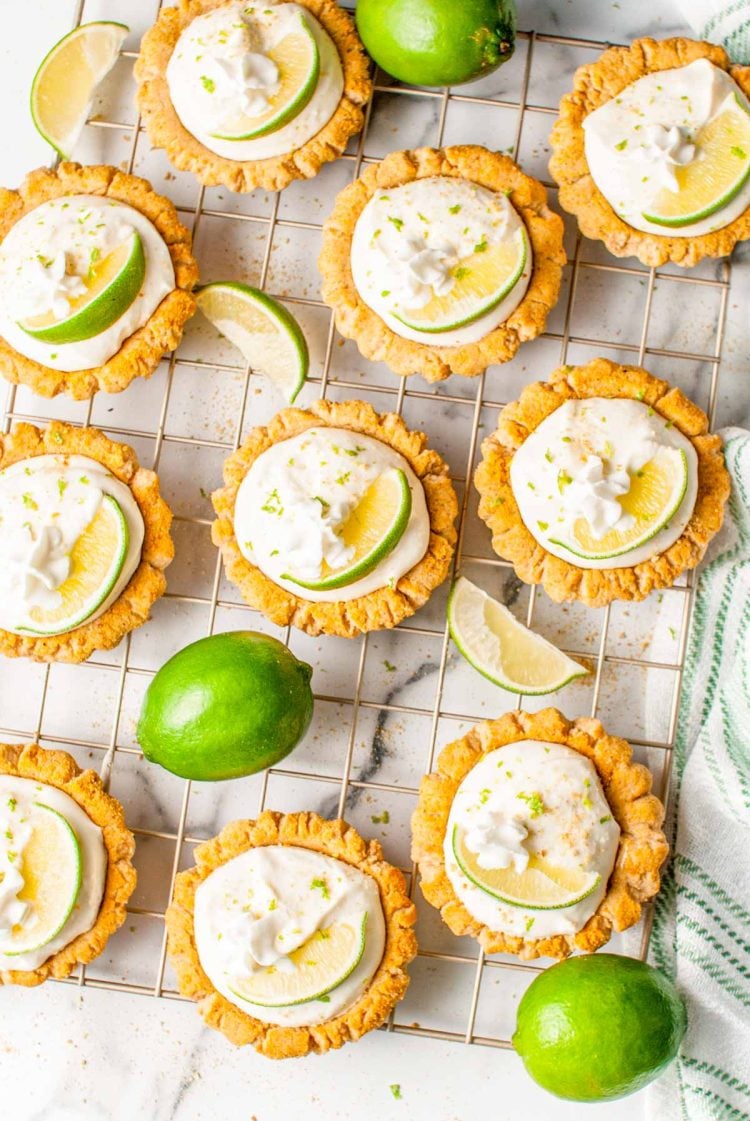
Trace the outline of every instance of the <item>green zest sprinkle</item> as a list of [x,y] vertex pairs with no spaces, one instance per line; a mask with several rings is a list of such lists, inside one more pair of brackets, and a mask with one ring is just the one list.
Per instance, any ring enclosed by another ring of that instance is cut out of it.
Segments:
[[371,821],[375,824],[388,824],[390,820],[389,812],[386,810],[378,815],[371,815]]
[[261,510],[280,516],[283,514],[283,509],[278,492],[275,488],[270,494],[265,504],[261,506]]
[[385,669],[389,672],[393,672],[398,668],[394,664],[390,663],[386,658],[383,662]]
[[518,799],[524,801],[528,806],[530,811],[530,815],[532,819],[537,817],[544,813],[546,809],[541,795],[537,792],[527,794],[520,792],[517,796]]
[[82,475],[79,480],[79,482],[83,485],[89,485],[90,481],[89,477],[85,475]]
[[350,470],[346,472],[342,472],[336,479],[336,483],[339,485],[345,485],[349,480],[351,474]]
[[354,449],[344,449],[345,454],[350,456],[355,457],[365,450],[363,447],[356,445]]
[[426,224],[429,224],[429,220],[420,212],[417,212],[417,215],[420,220]]
[[268,911],[271,912],[277,909],[277,901],[274,897],[270,902],[268,907]]
[[388,216],[388,221],[395,226],[396,229],[400,232],[403,226],[403,220],[399,218],[395,218],[391,216]]
[[612,815],[609,814],[604,816],[599,819],[599,825],[604,824],[612,820]]
[[623,151],[627,146],[627,139],[624,139],[616,145],[615,144],[615,149],[619,151]]
[[731,154],[736,157],[742,160],[748,159],[746,151],[739,146],[732,146],[730,150]]
[[31,494],[25,492],[22,496],[24,506],[30,509],[34,510],[38,510],[38,505],[31,495]]
[[566,443],[570,443],[572,442],[572,438],[568,436],[565,436],[561,437],[562,442]]
[[15,797],[12,796],[8,798],[7,805],[11,811],[15,811],[17,805],[17,801]]
[[391,293],[390,294],[390,290],[385,290],[381,291],[381,297],[384,298],[388,297]]
[[467,277],[471,272],[470,268],[464,267],[459,267],[454,270],[453,275],[455,279],[459,281]]
[[544,457],[547,462],[552,463],[553,461],[553,457],[549,449],[546,449]]
[[212,93],[215,91],[215,82],[207,76],[201,76],[200,80],[203,87],[207,92]]
[[449,207],[449,213],[456,214],[460,212],[462,208],[460,204],[456,204]]
[[59,496],[62,497],[67,489],[68,485],[67,481],[62,479],[58,479],[58,484],[57,482]]
[[481,241],[474,246],[474,252],[477,253],[485,252],[487,250],[488,246],[486,235],[483,235]]
[[535,922],[535,918],[530,917],[526,919],[525,928],[526,932],[529,932],[532,928]]
[[313,878],[310,885],[311,890],[320,890],[324,899],[328,900],[330,898],[330,894],[326,880],[321,878]]
[[583,806],[587,809],[593,809],[593,801],[587,796],[582,799]]
[[636,397],[639,401],[643,401],[645,397],[645,390],[641,389],[636,393]]
[[537,522],[538,528],[542,531],[546,531],[549,527],[549,523],[539,520]]
[[402,1094],[400,1084],[391,1084],[389,1088],[392,1095],[395,1100],[402,1100]]

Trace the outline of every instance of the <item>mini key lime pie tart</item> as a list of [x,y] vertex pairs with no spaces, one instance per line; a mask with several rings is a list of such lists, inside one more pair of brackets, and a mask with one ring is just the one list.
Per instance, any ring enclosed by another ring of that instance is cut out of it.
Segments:
[[408,897],[402,873],[384,861],[377,841],[365,841],[344,821],[327,821],[312,813],[283,814],[266,811],[255,821],[238,821],[226,826],[217,837],[195,848],[196,866],[177,875],[173,901],[167,910],[168,952],[182,994],[196,1000],[203,1019],[237,1045],[251,1044],[269,1058],[297,1057],[342,1046],[381,1025],[408,988],[406,967],[416,954],[415,907]]
[[639,921],[642,905],[659,891],[661,868],[669,849],[661,827],[665,808],[651,792],[652,776],[645,767],[632,761],[632,750],[624,740],[608,735],[596,719],[583,718],[570,722],[552,707],[535,714],[516,712],[476,725],[465,736],[443,748],[435,771],[422,780],[418,804],[412,820],[412,855],[420,870],[422,892],[455,934],[475,937],[487,953],[508,952],[527,959],[543,956],[562,958],[576,951],[593,952],[608,941],[613,931],[622,931]]
[[96,391],[120,392],[135,378],[151,376],[165,352],[177,348],[185,323],[196,308],[191,291],[197,279],[197,265],[191,253],[191,235],[179,221],[174,206],[143,180],[106,166],[82,166],[64,161],[55,171],[41,169],[30,173],[17,192],[0,188],[0,373],[11,382],[26,385],[44,397],[64,392],[76,399],[90,398]]
[[160,496],[157,475],[140,467],[132,448],[111,441],[95,428],[78,428],[53,421],[45,431],[20,423],[10,435],[0,437],[0,651],[7,656],[27,656],[39,661],[84,661],[94,650],[114,647],[124,635],[147,620],[152,605],[166,587],[164,572],[174,553],[169,531],[172,515]]
[[641,600],[653,590],[671,586],[683,572],[696,566],[721,525],[729,488],[720,437],[709,433],[707,416],[677,389],[637,367],[621,366],[600,357],[583,367],[565,366],[553,372],[548,383],[534,383],[500,413],[497,431],[482,443],[482,459],[474,478],[480,495],[479,514],[491,530],[495,553],[512,562],[518,576],[527,583],[541,583],[554,601],[579,600],[595,608],[616,599]]
[[365,358],[384,362],[397,374],[421,373],[428,381],[441,381],[453,373],[471,377],[482,373],[489,364],[510,361],[521,343],[539,335],[558,297],[564,256],[562,220],[547,208],[546,191],[507,157],[476,146],[458,146],[440,150],[426,148],[392,153],[340,193],[325,225],[320,263],[323,299],[334,309],[338,329],[345,337],[354,339]]
[[372,94],[367,62],[351,17],[333,0],[300,0],[296,3],[247,4],[246,0],[182,0],[179,6],[162,10],[154,27],[144,35],[134,73],[139,84],[137,100],[153,145],[165,149],[169,160],[179,169],[192,171],[206,185],[222,184],[235,191],[280,190],[296,179],[314,177],[324,163],[337,158],[364,123],[363,109]]
[[122,806],[105,791],[98,776],[91,770],[81,771],[70,754],[33,745],[0,745],[0,984],[38,985],[49,978],[66,978],[78,964],[90,962],[101,953],[110,935],[121,926],[125,918],[127,902],[135,887],[136,875],[132,862],[135,840],[125,824]]
[[737,241],[750,237],[750,66],[732,66],[724,49],[709,43],[680,39],[660,41],[642,38],[627,48],[610,48],[597,61],[577,69],[574,90],[562,99],[559,118],[552,131],[550,171],[560,187],[560,204],[577,217],[583,235],[603,241],[615,256],[636,256],[645,264],[656,267],[668,261],[691,267],[704,258],[729,255]]
[[420,608],[448,575],[456,537],[457,502],[445,462],[429,448],[424,433],[410,431],[396,414],[378,414],[368,403],[318,401],[307,410],[285,409],[266,426],[252,430],[243,446],[224,464],[225,487],[212,495],[218,518],[213,527],[213,540],[221,550],[229,579],[238,586],[245,600],[280,625],[292,624],[312,634],[325,633],[351,637],[366,631],[393,627]]

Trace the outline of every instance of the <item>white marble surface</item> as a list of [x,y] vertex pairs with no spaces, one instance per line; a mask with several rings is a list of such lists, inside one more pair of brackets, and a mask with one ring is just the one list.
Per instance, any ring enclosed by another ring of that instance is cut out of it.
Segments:
[[[0,1117],[15,1121],[299,1121],[303,1118],[466,1121],[485,1115],[499,1121],[574,1121],[582,1108],[554,1100],[532,1085],[513,1052],[378,1032],[329,1056],[276,1065],[205,1030],[192,1006],[182,1002],[50,983],[38,990],[0,990]],[[351,774],[413,789],[424,767],[436,687],[440,640],[402,631],[373,636],[369,643],[354,748]],[[95,666],[52,668],[46,686],[43,667],[0,663],[0,725],[28,738],[40,732],[46,744],[84,739],[92,746],[73,749],[81,762],[97,766],[112,732],[121,649],[99,657]],[[164,489],[180,518],[209,518],[205,494],[218,482],[224,444],[233,440],[243,375],[179,366],[171,387],[158,466]],[[177,825],[182,784],[128,753],[147,672],[207,627],[208,607],[175,599],[162,601],[131,643],[112,789],[125,803],[131,825],[169,832]],[[0,1],[0,93],[5,131],[0,153],[0,181],[10,186],[49,155],[27,118],[26,95],[37,60],[70,24],[73,0]],[[314,729],[289,762],[299,774],[340,775],[348,741],[352,707],[336,700],[352,696],[360,645],[293,634],[292,649],[315,664],[315,691],[330,699],[317,703]],[[519,0],[521,27],[604,40],[686,31],[669,0]],[[573,336],[639,343],[646,277],[582,270],[570,324]],[[603,674],[599,713],[613,731],[638,739],[661,740],[667,735],[666,705],[647,704],[673,687],[674,673],[608,663]],[[657,282],[648,345],[706,355],[714,346],[719,291]],[[464,1031],[475,967],[419,960],[399,1021],[455,1031]],[[750,422],[747,365],[750,242],[736,257],[717,413],[720,424]],[[681,596],[676,592],[636,609],[613,608],[607,654],[672,662],[677,654]],[[405,418],[424,427],[460,477],[465,477],[475,386],[453,378],[429,398],[406,397]],[[195,239],[205,278],[258,276],[267,228],[237,221],[230,236],[220,220],[203,217]],[[154,986],[162,934],[161,920],[134,915],[87,976]],[[376,101],[366,154],[435,141],[436,103],[383,93]],[[507,700],[451,653],[442,694],[440,719],[437,744],[454,737],[472,720],[508,708]],[[132,441],[148,464],[167,383],[165,368],[150,381],[93,403],[93,422],[146,433]],[[390,858],[406,867],[412,795],[368,793],[347,801],[347,816],[364,832],[379,835]],[[317,296],[317,234],[279,228],[274,243],[267,287],[281,296]],[[188,834],[208,837],[230,818],[257,812],[261,782],[251,779],[195,788],[190,804]],[[177,559],[169,574],[172,595],[210,595],[216,557],[204,524],[182,520],[176,524]],[[382,408],[393,404],[394,378],[346,346],[334,346],[329,392],[339,398],[355,395],[342,379]],[[512,1032],[513,1010],[530,974],[487,967],[474,1030],[500,1038]],[[558,608],[540,595],[534,621],[539,630],[568,648],[596,655],[602,612]],[[515,112],[451,104],[444,137],[507,147],[514,141]],[[560,360],[560,340],[541,338],[508,367],[488,373],[484,399],[506,401],[532,376],[542,376]],[[585,52],[538,44],[528,98],[532,105],[553,106]],[[321,221],[352,166],[339,162],[310,184],[294,185],[282,197],[279,214]],[[273,774],[266,802],[278,808],[335,811],[339,788],[334,784]],[[164,908],[172,844],[140,840],[137,906],[154,912]],[[165,161],[141,139],[134,167],[186,208],[196,206],[197,186],[189,175],[172,176]],[[132,24],[131,47],[156,6],[153,0],[89,0],[83,19],[116,18]],[[654,355],[648,363],[706,403],[710,371],[701,361]],[[76,156],[118,163],[129,154],[127,133],[87,128]],[[544,142],[552,117],[528,111],[519,156],[528,169],[546,178]],[[128,64],[120,63],[101,96],[100,112],[125,123],[133,118]],[[475,563],[463,568],[524,616],[529,592],[497,570]],[[420,905],[419,941],[426,949],[473,955],[473,944],[451,938],[430,909]],[[215,630],[250,626],[282,633],[239,605],[235,592],[223,582]],[[181,347],[180,356],[232,362],[235,356],[195,322]],[[85,421],[87,408],[61,399],[45,403],[19,390],[16,412]],[[267,217],[272,200],[263,194],[241,198],[216,190],[207,192],[206,206]],[[327,339],[328,313],[297,307],[312,344],[313,374],[320,375]],[[526,47],[521,44],[516,61],[482,85],[485,93],[517,97]],[[594,1121],[641,1121],[643,1094],[585,1112]],[[264,420],[281,404],[267,387],[253,378],[246,425]],[[554,698],[571,715],[589,710],[593,686],[584,680]],[[490,558],[488,538],[470,506],[465,550]],[[414,621],[425,627],[443,625],[444,591]],[[396,701],[419,712],[379,715],[376,704]],[[660,774],[661,753],[640,747],[637,754]],[[571,361],[593,357],[592,347],[573,343]],[[583,259],[607,260],[601,249],[587,244]],[[636,952],[638,931],[614,948]],[[490,427],[497,410],[483,407],[480,424]],[[563,301],[549,328],[561,332]],[[304,391],[308,401],[320,392],[315,382]],[[186,436],[205,442],[197,447],[178,442]],[[390,1084],[400,1084],[402,1099],[393,1100]],[[386,808],[389,826],[372,822]]]

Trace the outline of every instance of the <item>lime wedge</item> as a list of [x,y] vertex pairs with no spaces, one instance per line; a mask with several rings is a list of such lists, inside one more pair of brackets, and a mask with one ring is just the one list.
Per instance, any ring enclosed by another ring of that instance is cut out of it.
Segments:
[[217,139],[232,140],[248,140],[264,136],[277,130],[296,117],[309,102],[317,87],[320,71],[320,60],[318,46],[304,16],[300,16],[299,28],[287,35],[275,46],[268,51],[268,56],[277,66],[279,73],[279,83],[277,91],[270,97],[268,107],[264,113],[252,118],[243,114],[233,120],[220,132],[212,133]]
[[35,606],[27,613],[32,625],[17,628],[33,634],[60,634],[75,628],[87,620],[108,597],[121,573],[128,550],[129,534],[126,520],[118,503],[110,495],[105,495],[95,516],[72,549],[70,574],[57,590],[61,602],[53,609],[46,610]]
[[595,538],[586,519],[578,517],[573,526],[574,543],[551,538],[552,543],[570,550],[574,555],[596,560],[616,558],[641,546],[665,528],[681,507],[688,485],[688,463],[684,451],[663,447],[641,470],[631,476],[631,486],[628,492],[618,499],[624,513],[632,515],[635,521],[629,530],[621,531],[611,530],[599,539]]
[[707,218],[729,204],[746,184],[750,175],[750,115],[738,100],[736,106],[730,107],[701,129],[696,138],[697,158],[688,165],[675,169],[679,188],[676,192],[665,189],[658,195],[651,211],[642,215],[647,221],[667,227],[677,228],[695,223]]
[[238,282],[218,281],[205,286],[198,291],[196,296],[198,307],[214,326],[231,342],[239,348],[249,365],[275,383],[290,403],[294,401],[306,379],[309,366],[309,354],[304,334],[296,319],[280,304],[262,291]]
[[367,912],[359,922],[339,922],[317,931],[307,942],[288,956],[294,968],[281,970],[274,966],[269,966],[247,977],[234,978],[228,987],[233,994],[259,1007],[276,1008],[294,1006],[321,998],[341,984],[354,970],[360,962],[365,949]]
[[145,256],[140,235],[135,231],[127,240],[92,266],[83,281],[86,287],[86,292],[70,301],[69,315],[63,320],[56,319],[51,311],[20,321],[18,325],[29,335],[43,342],[63,344],[81,341],[95,336],[104,331],[121,317],[137,297],[142,288],[146,267]]
[[454,855],[461,871],[473,884],[494,898],[504,903],[532,910],[556,910],[574,905],[589,896],[601,882],[599,873],[556,867],[543,858],[532,855],[524,872],[519,874],[511,867],[504,869],[484,869],[478,866],[476,855],[465,846],[463,835],[458,826],[454,826],[452,841]]
[[455,329],[470,323],[489,312],[508,296],[523,275],[529,253],[527,236],[524,229],[519,228],[513,237],[481,252],[476,252],[460,261],[452,271],[455,283],[446,296],[434,296],[426,306],[398,313],[395,317],[406,326],[427,333],[439,333]]
[[481,674],[500,687],[520,695],[541,695],[553,692],[588,672],[584,667],[567,656],[551,643],[519,623],[507,608],[464,577],[459,577],[454,584],[449,597],[447,615],[450,634],[463,657]]
[[402,470],[392,467],[376,478],[337,532],[345,544],[355,549],[353,558],[345,568],[331,571],[326,564],[320,577],[313,581],[303,581],[291,574],[285,574],[281,577],[309,590],[329,590],[349,585],[365,576],[393,551],[406,530],[411,513],[412,499],[408,479]]
[[30,811],[32,831],[20,857],[21,863],[20,872],[24,880],[24,886],[18,894],[18,899],[27,903],[29,910],[23,923],[13,928],[10,934],[0,941],[0,953],[14,956],[37,950],[52,941],[64,926],[74,907],[80,890],[82,875],[82,864],[80,846],[73,828],[61,814],[41,803],[34,803]]
[[93,95],[97,86],[114,65],[130,28],[123,24],[109,21],[97,21],[80,26],[61,39],[46,55],[34,76],[30,97],[30,108],[33,121],[41,136],[64,158],[69,156],[82,130],[90,111]]

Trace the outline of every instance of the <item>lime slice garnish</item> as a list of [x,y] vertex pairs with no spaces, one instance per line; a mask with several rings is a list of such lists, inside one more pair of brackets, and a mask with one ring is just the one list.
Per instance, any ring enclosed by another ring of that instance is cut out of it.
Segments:
[[287,35],[275,46],[268,51],[268,56],[279,69],[279,89],[270,99],[268,107],[264,113],[256,117],[240,115],[219,132],[211,133],[218,139],[242,141],[261,137],[277,130],[300,114],[311,99],[317,86],[320,72],[320,60],[318,46],[306,20],[301,15],[298,30]]
[[19,626],[19,630],[36,634],[61,634],[78,626],[91,616],[110,594],[123,568],[129,545],[129,533],[126,520],[119,505],[113,497],[105,495],[96,514],[71,551],[71,564],[69,576],[57,590],[61,601],[55,608],[47,610],[37,606],[28,612],[29,626]]
[[455,329],[470,323],[488,313],[504,299],[518,283],[524,271],[528,257],[528,239],[524,229],[519,228],[511,238],[461,260],[452,271],[455,283],[446,296],[434,296],[425,307],[397,313],[396,318],[407,326],[426,333],[439,333]]
[[288,1007],[319,999],[343,983],[359,964],[365,949],[367,912],[358,923],[342,921],[317,931],[309,940],[288,956],[294,968],[283,970],[270,966],[243,978],[233,978],[229,986],[233,994],[255,1005],[270,1008]]
[[750,115],[738,100],[736,106],[730,107],[701,129],[696,138],[696,159],[688,165],[674,169],[679,187],[676,192],[665,189],[660,192],[651,210],[642,216],[649,222],[667,227],[676,228],[699,222],[725,207],[733,200],[746,183],[750,174]]
[[644,544],[665,528],[681,507],[688,485],[688,466],[685,452],[674,448],[663,447],[642,469],[631,476],[630,490],[618,499],[624,513],[632,515],[635,521],[629,530],[621,531],[611,530],[598,540],[593,536],[588,522],[583,518],[576,519],[572,529],[574,542],[550,538],[552,543],[568,549],[575,555],[594,560],[611,559],[628,553]]
[[280,304],[262,291],[238,282],[220,281],[206,285],[198,291],[196,296],[198,307],[214,326],[231,342],[238,347],[253,370],[262,373],[275,383],[290,403],[294,401],[306,379],[309,366],[309,356],[305,336],[295,318]]
[[590,895],[602,880],[598,873],[557,867],[541,857],[531,855],[527,867],[523,873],[518,873],[511,867],[504,869],[483,869],[478,865],[476,855],[467,848],[460,827],[455,825],[452,836],[452,847],[457,862],[463,874],[476,886],[494,898],[509,905],[523,907],[530,910],[554,910],[572,906]]
[[507,608],[464,577],[459,577],[454,584],[449,598],[447,616],[451,637],[465,659],[481,674],[502,688],[523,695],[539,695],[553,692],[589,671],[559,650],[551,643],[522,625]]
[[125,24],[108,21],[97,21],[80,26],[61,39],[47,54],[40,65],[33,80],[30,98],[30,108],[33,121],[40,134],[64,158],[69,156],[90,112],[93,95],[97,86],[114,65],[129,29]]
[[123,315],[137,297],[142,288],[146,267],[145,256],[140,235],[135,231],[128,239],[106,256],[92,265],[87,276],[82,278],[87,291],[70,301],[69,314],[62,320],[56,319],[51,311],[20,321],[19,326],[29,335],[43,342],[54,344],[72,343],[91,338],[103,332]]
[[375,479],[337,532],[345,544],[355,549],[353,558],[345,568],[331,571],[325,563],[320,577],[313,581],[304,581],[291,574],[285,574],[281,577],[309,590],[329,590],[352,584],[372,571],[396,546],[406,530],[411,513],[412,499],[408,480],[402,469],[390,468]]
[[0,953],[14,956],[37,950],[50,942],[63,928],[75,905],[81,887],[82,867],[80,846],[73,828],[61,814],[41,803],[33,803],[29,813],[32,831],[20,857],[20,871],[25,884],[18,894],[18,899],[28,904],[29,909],[26,919],[0,941]]

